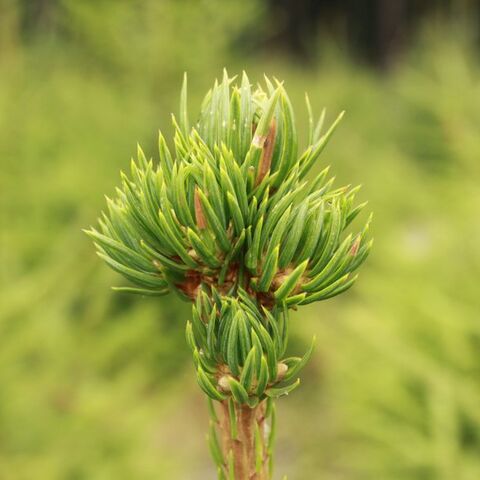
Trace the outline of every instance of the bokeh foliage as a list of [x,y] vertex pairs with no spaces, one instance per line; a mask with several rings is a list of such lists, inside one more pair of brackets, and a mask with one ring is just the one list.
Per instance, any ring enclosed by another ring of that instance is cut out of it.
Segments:
[[[427,35],[391,74],[378,75],[346,60],[338,49],[322,46],[323,56],[316,66],[307,69],[279,56],[232,53],[238,32],[255,21],[262,8],[254,2],[141,2],[78,2],[62,0],[52,33],[22,38],[16,1],[3,3],[0,69],[1,260],[0,321],[0,477],[12,479],[212,478],[207,449],[201,438],[207,422],[207,410],[194,382],[183,331],[190,310],[180,301],[132,298],[109,292],[109,285],[119,283],[119,277],[99,263],[81,229],[90,223],[104,203],[101,192],[113,192],[120,168],[126,169],[139,140],[150,157],[156,150],[157,127],[168,131],[169,112],[177,109],[177,89],[183,70],[189,70],[193,112],[212,76],[220,76],[224,65],[234,72],[244,68],[260,82],[263,72],[285,79],[294,104],[300,104],[307,90],[314,107],[327,106],[329,114],[347,109],[346,119],[322,158],[338,172],[338,183],[364,183],[362,194],[375,212],[376,247],[357,284],[345,297],[310,307],[292,318],[292,350],[297,351],[317,332],[317,348],[299,393],[278,405],[283,420],[278,433],[278,470],[298,479],[477,480],[480,475],[480,332],[477,278],[480,270],[478,207],[480,201],[479,180],[480,69],[467,47],[454,34]],[[300,137],[306,141],[307,117],[298,115]]]

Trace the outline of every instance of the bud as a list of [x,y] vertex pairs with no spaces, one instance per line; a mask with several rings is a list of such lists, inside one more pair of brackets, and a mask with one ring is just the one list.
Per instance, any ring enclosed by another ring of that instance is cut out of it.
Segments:
[[288,366],[285,364],[280,362],[277,366],[277,374],[276,381],[279,382],[284,378],[288,370]]
[[227,393],[231,391],[229,380],[230,376],[226,375],[221,376],[218,381],[218,386],[221,391],[225,393]]

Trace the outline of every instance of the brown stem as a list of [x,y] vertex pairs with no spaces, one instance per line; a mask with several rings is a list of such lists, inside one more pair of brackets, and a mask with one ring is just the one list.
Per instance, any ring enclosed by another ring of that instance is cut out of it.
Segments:
[[[229,455],[233,455],[234,476],[235,480],[269,480],[270,476],[268,467],[269,461],[269,457],[266,446],[265,438],[266,432],[265,409],[265,402],[260,403],[257,407],[251,408],[246,405],[234,404],[237,422],[237,433],[236,438],[233,438],[229,414],[228,401],[221,402],[220,424],[222,447],[224,458],[227,459]],[[255,438],[255,431],[258,426],[260,432],[262,453],[263,452],[261,463],[257,471],[256,459]],[[228,471],[228,465],[226,467]]]

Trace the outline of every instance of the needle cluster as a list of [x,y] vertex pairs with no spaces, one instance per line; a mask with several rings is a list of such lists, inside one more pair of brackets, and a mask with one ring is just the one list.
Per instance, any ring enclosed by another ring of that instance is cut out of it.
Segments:
[[[335,188],[326,168],[308,181],[307,176],[330,139],[342,115],[328,128],[324,128],[324,111],[318,122],[314,122],[308,98],[309,128],[307,149],[299,152],[293,108],[282,83],[265,78],[265,86],[253,89],[245,73],[238,84],[224,72],[223,81],[215,83],[204,99],[198,120],[191,125],[187,111],[187,85],[185,76],[181,96],[179,117],[173,117],[174,135],[171,150],[161,132],[159,138],[159,162],[148,160],[139,146],[137,161],[132,160],[130,175],[121,173],[122,184],[114,199],[107,199],[107,210],[99,220],[99,227],[87,231],[96,244],[99,256],[134,285],[116,289],[149,296],[173,292],[193,303],[192,320],[187,323],[186,337],[193,354],[199,385],[209,397],[224,406],[229,418],[229,441],[225,440],[222,447],[216,447],[215,436],[211,436],[220,478],[227,478],[233,471],[241,480],[244,471],[247,478],[266,478],[265,461],[270,455],[262,435],[251,435],[251,443],[242,455],[247,458],[251,449],[258,452],[255,465],[245,466],[235,453],[231,437],[244,408],[272,411],[264,402],[288,393],[298,385],[298,373],[309,358],[311,347],[303,357],[284,357],[288,340],[288,309],[330,298],[349,289],[357,278],[356,272],[369,253],[372,243],[367,237],[370,218],[358,232],[351,231],[350,225],[365,205],[354,202],[358,188],[343,187]],[[255,424],[257,415],[247,415]]]

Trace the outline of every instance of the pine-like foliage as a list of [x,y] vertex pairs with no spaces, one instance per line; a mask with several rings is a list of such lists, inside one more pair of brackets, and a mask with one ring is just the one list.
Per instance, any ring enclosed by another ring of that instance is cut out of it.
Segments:
[[[159,139],[159,163],[147,159],[139,147],[137,163],[132,160],[130,177],[122,173],[122,187],[114,200],[107,199],[108,210],[99,221],[99,228],[86,232],[94,239],[100,257],[136,286],[117,289],[145,295],[164,295],[171,291],[193,302],[192,321],[187,324],[187,341],[192,350],[200,386],[211,399],[254,407],[264,400],[286,394],[298,385],[297,373],[307,360],[311,349],[302,357],[284,358],[288,337],[288,309],[335,296],[350,288],[358,276],[354,273],[368,255],[372,242],[366,238],[369,221],[359,233],[343,233],[366,204],[354,205],[354,198],[358,188],[334,188],[326,168],[308,182],[306,176],[326,146],[342,115],[324,132],[323,115],[315,125],[307,98],[310,120],[309,141],[306,149],[299,153],[293,109],[283,85],[266,79],[266,87],[253,90],[245,73],[238,85],[225,72],[221,83],[216,82],[204,99],[197,122],[192,126],[188,119],[186,78],[181,92],[180,115],[172,120],[175,131],[171,151],[161,133]],[[228,472],[228,460],[213,443],[212,447],[220,472]],[[235,418],[235,407],[230,412]]]

